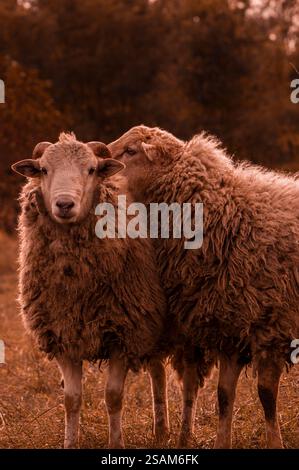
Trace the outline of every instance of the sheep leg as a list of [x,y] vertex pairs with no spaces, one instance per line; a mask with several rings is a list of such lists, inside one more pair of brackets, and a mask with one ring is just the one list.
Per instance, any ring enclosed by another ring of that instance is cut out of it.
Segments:
[[230,357],[223,355],[220,358],[220,366],[218,386],[218,401],[219,419],[216,440],[214,448],[231,448],[232,444],[232,425],[233,411],[236,388],[239,376],[244,365],[239,360],[239,355],[236,354]]
[[154,421],[154,433],[155,439],[157,443],[162,443],[168,438],[169,432],[168,407],[167,404],[167,382],[165,369],[163,361],[159,359],[153,359],[149,361],[148,367],[150,375],[153,401]]
[[183,387],[183,402],[182,421],[180,434],[177,446],[178,448],[182,448],[187,447],[193,432],[193,424],[198,391],[199,385],[198,381],[197,364],[195,363],[185,363],[182,377]]
[[64,448],[74,448],[78,447],[79,433],[79,420],[82,396],[82,362],[76,363],[64,356],[64,357],[57,358],[58,365],[62,373],[63,379],[65,410],[65,433]]
[[126,358],[120,357],[117,352],[110,357],[109,364],[108,374],[105,391],[105,399],[109,420],[109,448],[124,448],[124,444],[121,427],[122,407],[125,381],[128,370]]
[[258,366],[258,394],[263,407],[266,424],[267,448],[283,448],[282,440],[277,415],[277,399],[280,379],[282,371],[281,367],[268,357],[268,358],[260,360]]

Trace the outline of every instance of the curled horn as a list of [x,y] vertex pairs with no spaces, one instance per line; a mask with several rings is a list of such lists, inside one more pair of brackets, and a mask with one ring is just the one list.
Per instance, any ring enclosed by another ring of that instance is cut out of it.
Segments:
[[53,145],[49,142],[41,142],[37,144],[34,149],[33,152],[32,158],[35,159],[36,159],[40,158],[43,154],[45,150],[48,146]]
[[87,144],[91,149],[96,156],[104,159],[107,158],[112,158],[112,156],[108,148],[104,143],[95,141],[91,141],[93,142],[88,142]]

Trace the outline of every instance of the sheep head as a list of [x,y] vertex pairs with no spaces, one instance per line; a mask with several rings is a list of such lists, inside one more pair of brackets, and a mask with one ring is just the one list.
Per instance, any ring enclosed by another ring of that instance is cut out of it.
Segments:
[[142,198],[142,194],[150,183],[156,176],[162,168],[173,163],[173,159],[177,153],[181,150],[184,143],[169,133],[158,128],[151,128],[141,125],[132,128],[118,139],[108,145],[113,158],[126,164],[126,168],[124,174],[127,178],[130,191],[138,198]]
[[123,163],[108,157],[110,153],[106,145],[100,142],[92,142],[85,144],[76,140],[75,135],[62,133],[56,144],[44,143],[38,144],[35,148],[32,159],[22,160],[12,165],[13,171],[29,178],[37,178],[37,187],[43,199],[46,210],[55,221],[62,224],[75,223],[85,218],[92,208],[95,192],[102,180],[117,173],[125,167]]

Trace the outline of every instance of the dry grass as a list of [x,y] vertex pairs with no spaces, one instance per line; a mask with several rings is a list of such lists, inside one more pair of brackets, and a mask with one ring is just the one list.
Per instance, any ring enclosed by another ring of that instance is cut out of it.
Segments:
[[[16,248],[16,241],[0,233],[1,250],[0,259],[0,339],[4,339],[6,346],[6,365],[0,365],[0,448],[58,448],[62,446],[63,438],[63,394],[59,384],[60,376],[54,363],[49,363],[34,349],[23,328],[15,299],[16,295],[16,272],[15,268]],[[130,448],[139,448],[152,447],[152,420],[150,390],[148,376],[144,373],[137,376],[130,374],[127,381],[127,395],[124,412],[123,423],[126,445]],[[81,423],[81,448],[98,448],[105,447],[107,443],[107,421],[104,403],[104,393],[105,371],[100,372],[97,367],[85,364],[84,400]],[[233,444],[235,448],[265,448],[264,422],[256,391],[255,381],[250,377],[251,371],[248,378],[243,374],[240,381],[235,409],[234,432]],[[279,414],[285,446],[289,448],[299,448],[299,368],[295,366],[290,373],[284,375],[281,386]],[[201,393],[198,402],[193,446],[197,448],[211,448],[214,442],[217,419],[215,407],[217,372]],[[169,368],[169,403],[171,426],[171,436],[167,447],[175,447],[180,422],[181,400],[179,387],[174,373]]]

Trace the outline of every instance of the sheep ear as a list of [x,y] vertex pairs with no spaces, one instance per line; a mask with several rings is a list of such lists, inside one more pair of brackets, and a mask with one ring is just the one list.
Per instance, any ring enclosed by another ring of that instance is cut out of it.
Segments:
[[141,145],[144,152],[147,157],[150,161],[153,161],[157,153],[157,150],[155,146],[150,144],[147,144],[143,142],[142,141]]
[[105,177],[109,177],[117,173],[125,168],[125,165],[121,162],[117,160],[112,159],[108,158],[110,159],[104,159],[98,162],[97,172],[98,176]]
[[11,169],[15,172],[24,176],[34,178],[34,177],[38,177],[40,174],[40,165],[38,161],[38,160],[29,159],[25,159],[15,163],[11,166]]
[[92,142],[88,142],[87,145],[93,152],[97,157],[106,158],[111,158],[112,156],[108,148],[104,143],[95,141],[90,141]]

